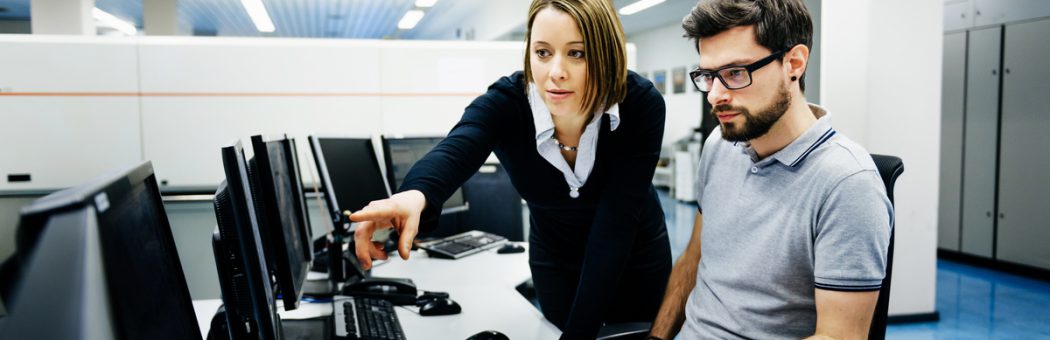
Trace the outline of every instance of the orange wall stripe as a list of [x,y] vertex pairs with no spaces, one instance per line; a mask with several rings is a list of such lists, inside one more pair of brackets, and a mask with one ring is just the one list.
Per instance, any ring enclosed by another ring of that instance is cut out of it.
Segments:
[[0,92],[0,96],[15,97],[476,97],[482,93],[367,93],[361,92],[339,93],[294,93],[274,92],[270,93],[258,92],[220,92],[214,93],[206,92],[106,92]]

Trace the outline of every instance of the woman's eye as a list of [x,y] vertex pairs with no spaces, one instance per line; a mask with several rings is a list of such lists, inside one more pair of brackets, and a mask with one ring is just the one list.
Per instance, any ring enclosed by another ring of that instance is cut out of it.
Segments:
[[570,57],[582,59],[584,56],[584,52],[582,51],[576,50],[572,50],[574,51],[570,51],[569,54]]
[[550,56],[550,52],[546,50],[538,50],[535,52],[539,57],[544,58]]

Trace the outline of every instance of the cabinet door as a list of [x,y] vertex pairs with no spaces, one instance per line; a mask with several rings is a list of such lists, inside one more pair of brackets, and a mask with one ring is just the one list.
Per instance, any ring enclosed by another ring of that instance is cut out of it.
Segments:
[[961,252],[989,258],[993,256],[994,214],[999,95],[1001,36],[1001,27],[970,31],[968,45],[963,165]]
[[1050,157],[1046,154],[1050,149],[1050,72],[1047,62],[1050,58],[1050,19],[1006,26],[1004,50],[1004,72],[1002,113],[1003,117],[1000,153],[999,192],[999,210],[997,259],[1050,269],[1050,201]]
[[938,227],[938,248],[959,251],[960,222],[962,155],[966,59],[966,31],[944,35],[944,42],[942,80],[942,101],[941,144]]

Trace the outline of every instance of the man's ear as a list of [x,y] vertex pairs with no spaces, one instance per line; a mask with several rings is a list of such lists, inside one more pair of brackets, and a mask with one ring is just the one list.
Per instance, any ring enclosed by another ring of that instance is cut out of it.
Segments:
[[792,81],[796,80],[801,77],[805,71],[808,64],[809,56],[809,48],[802,44],[797,44],[786,52],[784,58],[785,64],[788,68],[788,73]]

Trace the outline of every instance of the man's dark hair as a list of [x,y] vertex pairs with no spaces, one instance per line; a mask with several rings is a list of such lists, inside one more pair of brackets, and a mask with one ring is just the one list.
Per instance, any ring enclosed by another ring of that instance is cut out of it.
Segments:
[[[802,0],[700,0],[687,16],[683,20],[682,26],[685,31],[684,37],[693,38],[694,48],[698,48],[700,39],[709,37],[735,27],[755,25],[756,42],[773,52],[791,48],[800,43],[812,50],[812,36],[813,26],[809,12]],[[799,81],[801,91],[805,91],[804,72]]]

